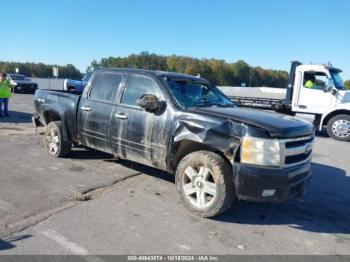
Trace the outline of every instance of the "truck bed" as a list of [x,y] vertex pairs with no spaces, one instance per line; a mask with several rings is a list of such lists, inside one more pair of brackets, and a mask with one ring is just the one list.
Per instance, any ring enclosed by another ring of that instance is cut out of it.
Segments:
[[[48,118],[59,118],[54,120],[64,119],[68,134],[72,141],[76,141],[78,135],[77,132],[77,111],[81,95],[81,92],[77,91],[55,90],[44,89],[40,89],[36,91],[34,99],[34,103],[36,114],[36,116],[41,123],[47,124]],[[56,113],[52,113],[48,114],[48,111]]]

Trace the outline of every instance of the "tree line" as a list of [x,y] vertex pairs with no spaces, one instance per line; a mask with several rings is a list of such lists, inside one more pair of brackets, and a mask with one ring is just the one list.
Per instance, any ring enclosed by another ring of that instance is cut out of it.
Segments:
[[[52,67],[56,65],[50,65],[42,63],[33,63],[5,62],[0,61],[0,71],[7,73],[16,73],[16,68],[18,68],[19,73],[29,77],[35,77],[50,78],[53,76],[53,72]],[[81,79],[82,74],[73,64],[68,64],[63,66],[58,66],[59,77],[62,78]]]
[[[141,68],[155,70],[172,71],[180,73],[185,73],[193,75],[198,75],[209,80],[217,85],[226,86],[242,86],[240,85],[253,86],[286,87],[288,79],[288,72],[280,70],[275,70],[265,69],[258,66],[256,67],[251,66],[241,59],[233,63],[229,63],[224,60],[214,59],[201,59],[185,56],[166,56],[145,52],[138,54],[132,54],[126,57],[109,57],[98,60],[93,60],[89,68],[112,67],[122,67]],[[55,66],[42,63],[34,63],[0,62],[0,71],[7,73],[15,73],[18,67],[19,73],[31,77],[52,77],[52,67]],[[68,64],[63,66],[59,66],[59,78],[81,79],[83,74],[72,64]],[[350,89],[350,79],[344,82],[346,89]]]
[[184,73],[192,75],[198,75],[209,80],[217,85],[226,86],[239,86],[243,85],[248,86],[286,87],[288,79],[288,72],[280,70],[269,70],[258,67],[252,67],[244,61],[240,60],[234,63],[228,63],[224,60],[214,59],[201,59],[185,56],[175,56],[177,55],[167,56],[159,55],[146,52],[142,52],[139,54],[132,54],[127,57],[113,57],[103,58],[99,61],[93,60],[90,66],[94,68],[105,67],[122,67],[141,68],[155,70],[174,71],[172,72]]

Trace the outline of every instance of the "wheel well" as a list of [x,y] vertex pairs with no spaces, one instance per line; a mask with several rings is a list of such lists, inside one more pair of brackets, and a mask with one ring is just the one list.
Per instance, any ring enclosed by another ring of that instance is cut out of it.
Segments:
[[334,111],[327,115],[323,121],[322,125],[324,126],[328,124],[329,120],[333,117],[337,115],[344,114],[350,115],[350,111],[348,110],[338,110]]
[[189,140],[185,140],[180,142],[176,149],[176,152],[174,158],[173,165],[174,171],[183,157],[187,155],[196,151],[204,150],[212,152],[217,154],[223,157],[223,159],[229,163],[231,167],[233,165],[232,164],[228,158],[229,157],[224,154],[224,152],[217,150],[211,147],[201,143]]
[[44,117],[45,115],[45,120],[46,124],[47,124],[53,121],[60,121],[61,119],[58,113],[51,111],[47,111],[46,113],[45,111]]

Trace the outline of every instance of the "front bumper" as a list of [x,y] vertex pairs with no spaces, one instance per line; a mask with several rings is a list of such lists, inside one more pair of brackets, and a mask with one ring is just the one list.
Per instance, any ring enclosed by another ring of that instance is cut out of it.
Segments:
[[[273,202],[277,203],[282,202],[294,197],[302,196],[307,192],[310,179],[311,179],[311,166],[310,162],[308,162],[298,166],[286,168],[271,168],[240,164],[235,164],[234,167],[236,194],[239,199],[260,202]],[[276,190],[272,196],[263,196],[264,190]]]

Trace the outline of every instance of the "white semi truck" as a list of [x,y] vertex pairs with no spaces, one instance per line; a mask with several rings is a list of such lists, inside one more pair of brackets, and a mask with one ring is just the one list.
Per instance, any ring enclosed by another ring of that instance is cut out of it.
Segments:
[[[315,116],[314,121],[316,128],[320,130],[326,126],[328,135],[337,140],[346,141],[350,141],[350,91],[345,90],[343,81],[340,76],[341,70],[329,65],[303,64],[297,61],[292,61],[291,68],[287,88],[268,88],[260,87],[256,88],[246,87],[219,87],[224,94],[230,98],[240,106],[274,110],[281,113],[292,115],[298,113],[311,114]],[[315,84],[311,87],[306,87],[305,83],[310,80]]]

